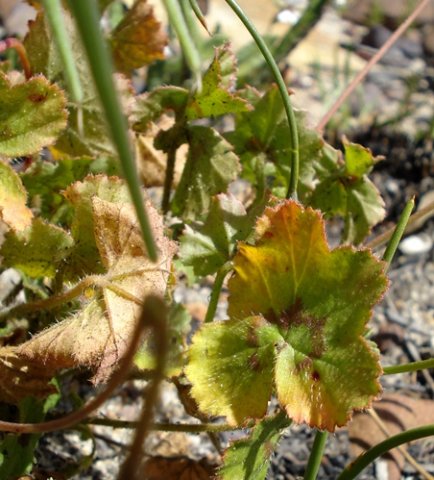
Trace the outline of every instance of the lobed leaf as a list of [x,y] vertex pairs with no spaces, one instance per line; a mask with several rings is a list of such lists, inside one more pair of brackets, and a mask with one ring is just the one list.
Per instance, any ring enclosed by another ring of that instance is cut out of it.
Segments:
[[204,75],[202,89],[194,94],[188,103],[186,110],[186,116],[189,120],[207,117],[213,117],[231,113],[239,113],[247,111],[251,108],[247,100],[236,93],[234,93],[236,76],[236,59],[231,50],[228,44],[221,47],[217,47],[215,51],[215,56],[213,61]]
[[284,431],[291,423],[285,415],[277,414],[275,417],[265,418],[254,427],[249,437],[235,442],[226,449],[224,456],[224,462],[219,472],[219,477],[223,480],[265,480],[270,463],[271,457]]
[[59,264],[67,257],[74,242],[70,235],[65,231],[54,225],[48,224],[37,217],[30,226],[23,230],[17,232],[11,231],[6,234],[5,239],[0,248],[0,255],[3,256],[3,265],[9,267],[17,268],[30,277],[35,278],[44,277],[53,278],[59,269]]
[[[253,409],[243,395],[233,398],[235,393],[242,388],[245,396],[261,397],[263,413],[272,387],[262,376],[264,367],[274,374],[273,382],[280,403],[295,422],[305,422],[314,427],[331,431],[347,422],[353,411],[367,408],[381,390],[378,378],[381,373],[378,351],[363,337],[373,306],[381,297],[387,286],[383,263],[375,259],[369,251],[342,247],[330,250],[326,241],[323,222],[319,213],[288,200],[266,209],[256,226],[256,245],[241,243],[234,258],[235,273],[228,283],[230,293],[228,313],[232,320],[205,327],[194,336],[189,366],[186,371],[193,385],[192,392],[201,409],[212,414],[227,415],[231,422],[240,423],[249,417],[256,417],[261,410],[256,403]],[[259,337],[258,343],[267,355],[260,358],[260,371],[255,378],[255,362],[248,367],[248,353],[252,353],[251,333],[247,327],[251,322],[252,315],[261,316],[260,328],[253,329]],[[266,386],[248,390],[258,379]],[[233,369],[223,370],[222,357],[227,365],[234,364]]]
[[164,58],[164,48],[167,43],[167,37],[159,21],[155,18],[152,6],[147,3],[147,0],[137,0],[114,30],[111,35],[110,41],[116,66],[119,71],[129,73],[133,70],[148,64],[156,60],[160,60]]
[[33,215],[31,210],[26,206],[27,200],[27,193],[17,173],[7,164],[0,161],[0,219],[13,230],[19,231],[28,227],[31,223]]
[[212,128],[201,126],[192,126],[188,128],[187,135],[189,146],[189,150],[186,163],[177,189],[172,202],[172,210],[175,214],[180,215],[185,219],[193,219],[204,215],[209,209],[212,196],[225,191],[229,183],[237,178],[240,168],[238,158],[232,151],[231,145]]
[[42,76],[34,77],[23,83],[14,83],[4,74],[0,72],[0,155],[11,157],[29,155],[37,152],[47,145],[51,145],[65,128],[67,119],[66,100],[62,90]]

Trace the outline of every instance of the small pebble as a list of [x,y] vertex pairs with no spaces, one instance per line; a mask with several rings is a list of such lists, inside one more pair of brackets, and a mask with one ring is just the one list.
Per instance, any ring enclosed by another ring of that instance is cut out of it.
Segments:
[[427,234],[422,233],[417,235],[412,235],[402,240],[399,246],[400,251],[406,255],[413,256],[421,255],[427,253],[432,249],[433,243],[432,238]]

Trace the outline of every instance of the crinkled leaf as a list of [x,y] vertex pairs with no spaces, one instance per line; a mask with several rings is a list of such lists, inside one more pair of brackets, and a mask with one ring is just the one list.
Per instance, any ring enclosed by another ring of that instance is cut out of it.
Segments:
[[146,132],[151,122],[156,121],[162,114],[168,110],[174,111],[177,116],[182,115],[187,104],[189,93],[186,89],[175,86],[165,86],[154,89],[150,92],[138,96],[130,120],[135,131],[140,132]]
[[221,194],[212,198],[209,214],[203,225],[197,227],[187,226],[180,240],[180,249],[179,256],[184,265],[193,267],[194,275],[203,276],[214,273],[227,261],[231,258],[237,240],[243,240],[248,236],[255,221],[255,213],[248,215],[242,203],[232,195]]
[[101,259],[99,250],[96,243],[94,229],[94,215],[92,205],[92,199],[95,195],[103,200],[112,202],[116,204],[128,202],[130,198],[127,186],[118,177],[107,177],[99,175],[95,176],[88,176],[81,182],[77,182],[71,185],[65,190],[64,195],[68,201],[72,204],[74,210],[74,214],[71,226],[71,234],[75,243],[74,247],[63,270],[67,278],[76,279],[88,274],[97,273],[102,273],[104,270]]
[[33,215],[30,209],[26,206],[27,198],[27,193],[17,173],[8,165],[0,160],[0,219],[11,228],[17,231],[27,228],[31,223]]
[[[162,296],[165,291],[170,272],[171,259],[174,253],[174,244],[164,236],[162,219],[151,205],[147,204],[152,230],[160,251],[160,257],[156,265],[149,260],[141,235],[141,230],[136,220],[134,208],[131,203],[107,201],[94,194],[91,200],[93,223],[91,227],[94,232],[99,255],[105,271],[104,285],[93,288],[93,298],[89,289],[86,294],[83,308],[74,315],[43,331],[16,349],[17,353],[35,364],[42,363],[47,373],[53,374],[61,369],[75,367],[87,367],[95,373],[94,382],[104,381],[116,366],[128,343],[142,310],[141,303],[146,295],[153,293]],[[101,188],[96,190],[116,199],[123,196],[124,185],[115,181],[98,179],[95,183],[101,183]],[[88,184],[81,184],[84,189],[91,190],[92,179]],[[79,194],[77,188],[73,194]]]
[[191,219],[203,215],[208,211],[212,196],[226,191],[228,184],[236,178],[240,168],[238,157],[232,151],[231,145],[212,128],[200,126],[193,126],[188,129],[187,136],[189,143],[189,150],[187,159],[181,179],[172,202],[172,209],[175,214],[181,215],[186,219]]
[[[256,224],[256,245],[240,243],[234,259],[235,273],[228,283],[230,294],[228,311],[232,320],[203,327],[194,337],[187,374],[193,385],[192,392],[201,409],[208,413],[228,416],[229,420],[238,423],[265,410],[272,386],[263,377],[263,371],[272,372],[279,401],[293,420],[331,431],[347,422],[355,410],[367,408],[381,390],[378,378],[381,373],[378,351],[363,336],[374,305],[381,297],[387,286],[383,263],[374,258],[369,251],[343,247],[330,250],[326,241],[323,222],[319,213],[289,200],[268,208]],[[259,325],[252,329],[252,317]],[[260,368],[255,377],[255,369],[258,364]],[[258,356],[258,349],[265,353]]]
[[31,225],[22,231],[17,232],[11,231],[6,234],[5,240],[0,249],[0,254],[3,258],[3,265],[15,268],[34,278],[43,277],[53,278],[57,271],[62,260],[67,257],[74,242],[68,233],[54,225],[46,223],[40,219],[35,219]]
[[228,447],[224,455],[224,462],[219,472],[219,477],[223,480],[265,480],[272,455],[277,446],[281,436],[284,431],[291,423],[285,415],[279,414],[274,417],[264,419],[254,427],[251,434],[248,438],[237,441]]
[[49,83],[47,79],[42,76],[34,77],[22,83],[14,84],[9,80],[7,76],[0,72],[0,154],[9,157],[28,155],[32,154],[53,143],[65,128],[67,122],[66,99],[61,89],[57,86]]
[[277,327],[268,323],[260,316],[236,320],[230,320],[204,325],[194,336],[189,352],[189,362],[184,372],[192,384],[192,395],[203,412],[213,415],[226,415],[230,424],[240,425],[249,417],[259,418],[265,415],[272,389],[273,379],[274,343],[281,338]]
[[110,39],[115,63],[118,70],[127,73],[134,69],[139,68],[152,62],[152,61],[165,58],[163,51],[167,41],[167,37],[163,30],[159,21],[155,18],[152,6],[147,3],[147,0],[137,0],[122,20],[113,31]]
[[[60,151],[74,157],[83,156],[96,156],[100,154],[116,156],[104,118],[105,117],[95,88],[85,52],[73,18],[67,9],[62,9],[66,32],[73,51],[73,55],[84,95],[81,105],[70,104],[69,109],[70,114],[67,127],[56,143],[56,148]],[[39,11],[35,21],[29,23],[29,31],[24,41],[32,72],[44,74],[49,80],[57,83],[67,90],[63,72],[64,68],[52,37],[50,28],[43,11]],[[129,114],[133,107],[133,88],[128,80],[118,75],[115,78],[125,114]]]
[[319,208],[328,216],[343,216],[345,223],[343,238],[345,242],[357,244],[363,241],[370,231],[370,229],[384,218],[385,214],[384,202],[378,190],[366,175],[378,160],[372,156],[371,152],[360,145],[344,142],[345,152],[345,163],[341,166],[336,165],[335,170],[323,177],[314,191],[310,200],[312,206]]
[[[168,377],[180,375],[185,362],[186,337],[191,328],[191,316],[181,304],[173,304],[168,315],[168,334],[170,345],[170,349],[167,353],[166,364],[166,374]],[[141,370],[151,370],[155,368],[156,364],[154,337],[151,332],[146,341],[137,354],[135,360],[135,365]]]
[[282,405],[296,422],[305,422],[318,428],[331,430],[346,423],[354,410],[366,408],[380,391],[378,377],[381,372],[377,351],[370,346],[363,336],[373,306],[381,297],[387,285],[383,264],[367,250],[356,251],[349,247],[341,247],[330,251],[325,238],[323,222],[319,214],[310,208],[304,209],[294,201],[285,201],[273,208],[268,208],[257,224],[257,241],[255,246],[241,244],[234,260],[235,275],[229,280],[229,313],[232,318],[241,318],[252,314],[261,314],[273,324],[278,325],[285,342],[279,349],[276,360],[275,375],[277,394]]
[[247,111],[251,108],[250,104],[243,98],[234,91],[235,87],[236,69],[236,60],[228,45],[216,48],[214,59],[203,78],[203,82],[202,89],[194,94],[187,105],[186,112],[187,119],[193,119],[218,116],[230,113],[239,113]]

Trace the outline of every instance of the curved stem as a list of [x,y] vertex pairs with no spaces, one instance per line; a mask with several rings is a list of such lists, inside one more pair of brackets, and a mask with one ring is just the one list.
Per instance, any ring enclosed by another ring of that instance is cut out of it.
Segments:
[[100,30],[98,9],[97,2],[85,0],[68,0],[68,4],[75,17],[88,58],[94,81],[99,94],[114,144],[116,148],[129,189],[133,204],[134,204],[149,258],[154,262],[157,260],[157,247],[155,243],[144,203],[142,191],[137,172],[135,161],[128,134],[128,128],[113,80],[113,71],[112,60]]
[[167,330],[167,310],[164,301],[156,297],[149,297],[147,304],[147,310],[146,323],[153,328],[155,342],[156,366],[153,372],[153,379],[145,390],[144,404],[141,416],[135,431],[135,436],[128,455],[121,468],[118,478],[120,480],[132,480],[136,478],[142,478],[142,473],[139,467],[143,453],[143,446],[146,436],[150,429],[154,408],[158,398],[158,393],[160,384],[164,377],[167,353],[169,346],[169,340]]
[[248,30],[265,59],[269,67],[278,86],[288,121],[290,132],[290,143],[291,141],[290,158],[291,170],[287,198],[291,197],[297,199],[297,190],[299,171],[299,142],[296,119],[291,103],[287,87],[279,70],[278,66],[266,44],[259,33],[240,7],[235,0],[225,0]]
[[207,323],[213,321],[217,307],[223,283],[226,276],[233,268],[233,265],[231,261],[228,261],[218,270],[215,278],[208,307],[205,318],[204,323]]
[[309,458],[304,477],[304,480],[315,480],[317,476],[324,450],[326,442],[328,435],[328,431],[317,431],[315,437],[311,452]]
[[190,5],[194,13],[199,21],[205,29],[210,36],[211,36],[211,32],[208,28],[207,23],[205,17],[200,8],[197,2],[197,0],[189,0]]
[[387,263],[387,267],[389,267],[391,263],[395,253],[406,227],[415,203],[413,196],[407,203],[400,217],[390,240],[385,251],[383,256],[383,260]]
[[413,372],[419,370],[425,369],[434,368],[434,358],[430,358],[425,360],[412,362],[405,364],[393,366],[387,366],[383,367],[383,375],[399,374],[400,373]]
[[380,49],[369,61],[350,83],[340,95],[332,106],[323,117],[318,124],[316,128],[319,132],[322,132],[329,121],[344,102],[365,77],[376,63],[384,56],[391,47],[406,30],[428,4],[430,0],[421,0],[415,9],[393,34],[389,38]]
[[351,480],[357,477],[362,471],[365,468],[377,458],[400,445],[423,438],[434,435],[434,424],[419,427],[402,432],[387,439],[366,451],[353,462],[347,466],[338,478],[338,480]]
[[193,75],[194,80],[198,89],[201,90],[201,60],[197,48],[192,39],[178,0],[162,0],[168,15],[170,24],[175,31],[177,36],[187,63]]
[[0,431],[15,433],[19,434],[24,433],[44,433],[68,428],[82,421],[105,402],[112,394],[115,390],[127,377],[136,351],[140,344],[143,330],[149,326],[148,318],[153,308],[154,297],[148,297],[144,303],[141,316],[132,335],[127,351],[120,361],[118,368],[112,376],[105,389],[80,409],[65,416],[54,420],[35,424],[31,423],[19,423],[0,421]]
[[29,79],[32,75],[30,64],[28,59],[26,50],[22,42],[15,38],[11,37],[0,41],[0,53],[10,48],[15,49],[20,59],[26,79]]
[[75,63],[73,55],[68,38],[62,11],[61,4],[58,0],[42,0],[45,12],[52,32],[53,38],[59,53],[60,58],[64,67],[64,73],[71,97],[76,103],[80,104],[83,99],[83,92],[80,81],[78,72]]

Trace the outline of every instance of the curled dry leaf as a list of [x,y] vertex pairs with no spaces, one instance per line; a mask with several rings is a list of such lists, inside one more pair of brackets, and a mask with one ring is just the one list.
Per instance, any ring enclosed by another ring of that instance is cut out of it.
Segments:
[[[115,367],[119,359],[123,355],[131,334],[141,314],[141,303],[146,295],[152,294],[164,295],[170,274],[171,261],[175,251],[175,244],[164,235],[162,219],[154,208],[147,202],[147,207],[154,236],[160,251],[159,261],[154,265],[147,256],[133,206],[129,203],[104,200],[95,195],[91,201],[93,220],[93,230],[101,261],[106,273],[97,277],[98,281],[94,287],[87,289],[82,308],[74,315],[43,331],[25,343],[16,348],[15,352],[30,365],[43,365],[45,377],[53,375],[61,369],[76,367],[86,367],[95,373],[94,382],[98,383],[106,379]],[[118,185],[117,179],[113,179],[114,185]],[[0,360],[3,352],[0,348]],[[99,181],[104,182],[102,176]]]

